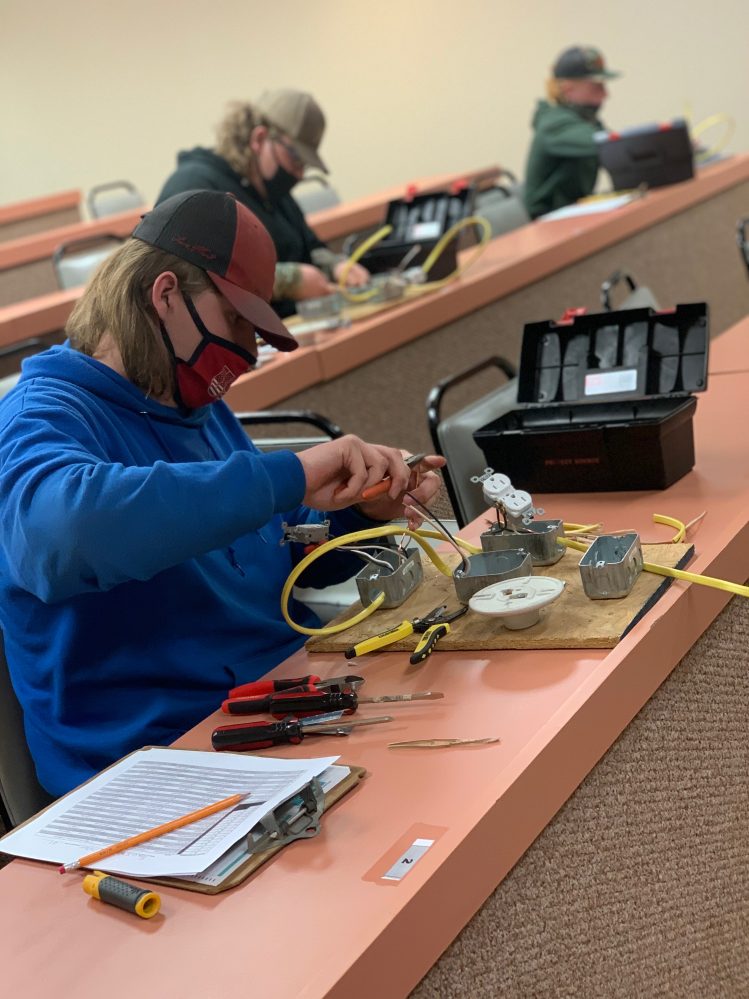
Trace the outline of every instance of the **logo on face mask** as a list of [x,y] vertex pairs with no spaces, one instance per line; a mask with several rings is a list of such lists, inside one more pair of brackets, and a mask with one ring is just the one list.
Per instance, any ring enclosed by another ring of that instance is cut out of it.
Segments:
[[212,379],[207,388],[208,394],[215,399],[221,399],[226,392],[238,376],[226,365]]

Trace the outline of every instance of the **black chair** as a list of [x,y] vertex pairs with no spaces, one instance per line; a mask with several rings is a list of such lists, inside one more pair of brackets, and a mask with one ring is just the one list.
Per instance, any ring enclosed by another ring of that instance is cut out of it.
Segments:
[[749,275],[749,240],[748,236],[749,228],[749,216],[738,220],[737,225],[737,241],[742,259],[747,269]]
[[[652,292],[645,286],[640,286],[630,274],[620,270],[616,270],[601,285],[600,293],[602,306],[606,311],[641,308],[647,307],[657,309],[659,306]],[[628,293],[621,303],[615,306],[611,305],[611,298],[614,288],[621,283],[627,284]]]
[[115,234],[105,233],[94,236],[69,241],[58,246],[53,253],[52,262],[59,288],[63,290],[80,286],[85,284],[99,265],[124,242],[123,238]]
[[1,349],[0,350],[0,400],[16,385],[20,377],[21,362],[27,357],[46,349],[50,344],[41,338],[31,338]]
[[[515,408],[517,397],[516,368],[507,360],[498,356],[493,356],[442,380],[430,390],[427,400],[427,420],[435,451],[446,458],[448,464],[441,472],[459,527],[463,526],[481,514],[486,508],[481,489],[470,481],[471,477],[482,472],[487,462],[483,453],[473,439],[473,431]],[[475,377],[480,373],[492,367],[503,373],[508,380],[503,386],[443,419],[441,413],[444,396],[454,387]]]
[[341,204],[341,199],[337,191],[330,184],[324,175],[316,173],[305,174],[301,182],[294,188],[293,197],[305,215]]
[[474,204],[473,213],[486,219],[491,229],[491,239],[528,224],[532,222],[524,202],[524,184],[517,181],[516,177],[508,170],[502,170],[503,179],[493,186],[477,192]]
[[247,412],[235,414],[243,427],[267,425],[280,426],[288,424],[300,424],[314,427],[322,432],[324,436],[300,436],[291,437],[285,436],[252,438],[254,442],[260,450],[267,452],[282,450],[298,451],[332,439],[340,438],[344,435],[344,431],[325,417],[310,411],[270,411]]
[[0,739],[0,820],[8,831],[51,803],[54,799],[39,783],[34,764],[26,740],[22,710],[12,686],[4,649],[4,643],[0,634],[0,731],[3,735]]
[[145,206],[145,198],[130,181],[121,180],[94,186],[89,192],[86,199],[88,212],[91,218],[95,219]]

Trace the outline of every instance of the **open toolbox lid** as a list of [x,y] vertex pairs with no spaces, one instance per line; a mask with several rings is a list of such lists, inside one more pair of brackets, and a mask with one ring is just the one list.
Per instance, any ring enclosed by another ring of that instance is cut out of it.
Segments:
[[518,380],[518,402],[545,406],[594,403],[686,396],[706,389],[709,341],[708,308],[705,303],[693,303],[662,311],[647,308],[592,314],[575,315],[572,319],[527,324],[524,329]]
[[453,190],[421,194],[416,194],[389,202],[385,222],[392,226],[392,232],[381,241],[382,245],[437,241],[451,226],[472,213],[475,194],[475,186],[471,184],[455,185]]

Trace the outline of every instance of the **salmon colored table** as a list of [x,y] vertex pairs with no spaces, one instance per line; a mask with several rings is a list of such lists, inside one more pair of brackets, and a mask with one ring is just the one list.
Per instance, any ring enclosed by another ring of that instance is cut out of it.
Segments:
[[[145,922],[85,898],[78,877],[61,878],[51,866],[16,860],[0,873],[0,960],[4,994],[40,999],[56,996],[97,999],[151,994],[188,999],[267,996],[277,999],[394,999],[407,995],[728,601],[727,593],[677,582],[613,651],[435,653],[419,670],[408,672],[404,653],[382,653],[357,662],[370,693],[433,689],[446,693],[443,702],[392,705],[393,724],[360,731],[346,740],[307,740],[305,756],[340,751],[343,761],[365,766],[371,776],[327,815],[318,838],[289,846],[248,882],[225,895],[209,897],[163,888],[163,917]],[[731,360],[748,340],[746,321],[719,339],[708,392],[699,399],[695,421],[697,465],[691,473],[662,493],[539,496],[548,514],[579,522],[603,521],[607,529],[636,528],[645,540],[667,540],[672,530],[651,524],[654,511],[688,521],[706,509],[707,515],[692,536],[697,555],[690,569],[743,582],[749,565],[749,440],[739,429],[749,424],[749,374]],[[341,674],[345,665],[340,655],[298,653],[277,669],[276,675]],[[500,737],[497,745],[439,750],[389,750],[388,741],[438,737]],[[387,882],[380,876],[417,837],[435,842],[401,882]],[[178,745],[206,749],[218,713],[187,734]],[[300,748],[285,747],[278,755],[301,755]],[[381,706],[365,705],[361,714],[374,714]],[[476,537],[477,522],[464,533]]]

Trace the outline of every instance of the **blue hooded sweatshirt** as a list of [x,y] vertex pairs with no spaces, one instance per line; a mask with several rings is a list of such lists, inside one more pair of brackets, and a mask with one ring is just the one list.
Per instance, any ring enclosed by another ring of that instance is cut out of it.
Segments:
[[[41,784],[54,795],[62,794],[130,751],[145,744],[168,744],[217,708],[231,687],[260,677],[299,648],[304,639],[281,618],[279,598],[300,546],[280,546],[281,524],[317,521],[325,516],[300,505],[306,485],[300,460],[291,452],[260,454],[223,401],[185,414],[151,400],[113,370],[65,345],[25,360],[22,379],[0,408],[0,619],[12,681],[24,713],[27,737]],[[324,585],[350,576],[358,566],[351,555],[321,559],[302,579],[303,586]],[[330,515],[333,534],[373,525],[352,510]],[[296,621],[314,626],[315,616],[298,605],[291,606]]]

